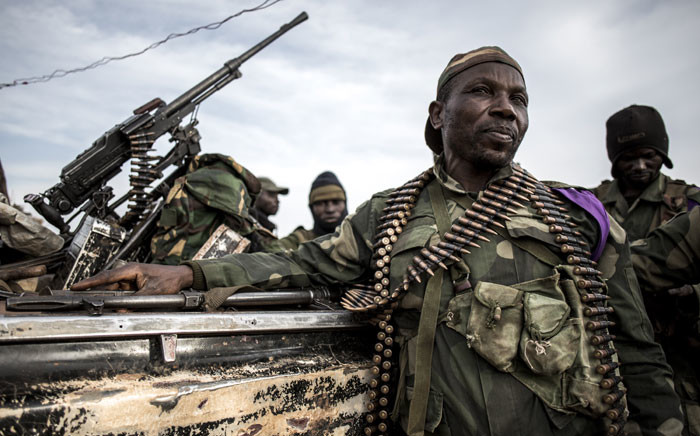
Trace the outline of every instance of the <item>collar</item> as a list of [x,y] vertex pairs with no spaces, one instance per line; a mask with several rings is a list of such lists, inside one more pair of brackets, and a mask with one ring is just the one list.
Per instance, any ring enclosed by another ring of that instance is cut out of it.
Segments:
[[[662,202],[664,193],[669,179],[667,176],[660,172],[659,172],[658,176],[648,185],[638,198],[650,202]],[[603,204],[613,204],[623,197],[622,193],[621,193],[618,180],[614,179],[610,184],[609,188],[600,199]]]
[[646,188],[639,197],[640,199],[651,202],[663,202],[663,198],[666,188],[667,183],[669,178],[665,175],[659,172],[657,178],[652,181]]
[[[448,174],[445,169],[445,162],[444,153],[437,155],[433,155],[434,161],[433,172],[441,185],[450,191],[462,195],[466,195],[467,192],[462,185]],[[508,165],[501,168],[491,177],[487,183],[487,185],[497,180],[506,178],[513,174],[512,166]]]

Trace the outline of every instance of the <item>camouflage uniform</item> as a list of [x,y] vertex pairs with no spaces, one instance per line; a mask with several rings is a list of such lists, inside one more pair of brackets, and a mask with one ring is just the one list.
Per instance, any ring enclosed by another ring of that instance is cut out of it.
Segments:
[[[523,361],[517,359],[512,373],[500,371],[469,347],[460,327],[469,321],[469,309],[476,289],[523,287],[541,284],[542,288],[555,287],[559,276],[567,274],[557,255],[549,251],[557,248],[553,237],[532,208],[526,206],[507,223],[507,230],[495,236],[451,266],[442,283],[438,324],[433,345],[429,396],[424,428],[426,433],[441,435],[583,435],[600,434],[601,422],[581,413],[571,413],[574,407],[585,408],[600,399],[587,399],[586,390],[599,394],[597,384],[575,382],[573,374],[586,369],[584,365],[554,376],[540,377],[525,369]],[[198,288],[252,284],[266,288],[367,282],[371,274],[372,244],[379,217],[385,206],[389,190],[374,195],[332,233],[302,244],[298,250],[274,254],[258,253],[228,256],[222,259],[193,262],[194,286]],[[629,390],[628,399],[632,416],[627,430],[648,435],[679,435],[682,427],[678,400],[671,387],[671,374],[660,348],[652,339],[652,330],[644,311],[623,231],[612,221],[612,229],[600,262],[619,321],[615,331],[623,375]],[[426,285],[413,282],[393,316],[398,328],[397,342],[400,346],[398,390],[395,415],[404,429],[413,392],[414,378],[423,368],[416,366],[416,337]],[[392,252],[391,289],[402,281],[404,272],[420,249],[440,240],[428,190],[424,188],[407,223]],[[434,170],[437,176],[430,184],[439,184],[446,199],[448,213],[453,222],[474,200],[477,194],[465,192],[458,183],[446,174],[439,159]],[[598,229],[584,211],[573,206],[570,214],[589,244],[595,245]],[[498,172],[491,181],[508,176],[513,171],[508,166]],[[577,345],[563,347],[570,358],[578,355]],[[456,326],[454,314],[457,310],[464,316]],[[559,289],[559,305],[567,306]],[[517,346],[520,337],[510,340],[510,346]],[[501,350],[494,348],[486,351],[497,355]],[[456,285],[467,291],[455,294]],[[542,248],[546,248],[549,256],[541,256]],[[580,388],[575,396],[573,386]]]
[[700,208],[694,208],[689,212],[681,213],[663,225],[654,230],[644,239],[633,242],[631,246],[633,263],[643,290],[648,291],[663,289],[675,288],[689,282],[700,282]]
[[649,185],[632,205],[628,205],[626,200],[621,194],[617,180],[605,181],[600,185],[592,190],[604,205],[606,209],[615,220],[620,223],[627,233],[630,241],[644,238],[649,232],[665,222],[678,213],[683,212],[700,203],[700,189],[681,180],[675,180],[659,172],[658,177],[653,181]]
[[[285,237],[278,240],[275,246],[284,249],[296,249],[300,244],[311,240],[316,238],[318,236],[311,230],[306,230],[303,226],[299,226],[291,233]],[[271,251],[268,247],[265,251]]]
[[[0,263],[11,263],[30,258],[51,254],[61,249],[64,244],[63,238],[42,225],[41,221],[26,214],[18,207],[10,205],[4,194],[0,193]],[[0,290],[22,292],[27,291],[37,291],[47,285],[48,280],[42,280],[33,276],[22,279],[5,281],[0,280]],[[50,279],[46,275],[44,279]]]
[[27,255],[36,257],[53,253],[62,248],[64,244],[63,238],[57,235],[47,228],[42,225],[40,221],[26,214],[16,207],[11,206],[5,196],[0,193],[0,240],[4,245]]
[[248,217],[248,210],[252,202],[250,181],[252,174],[231,157],[219,154],[203,154],[195,157],[188,168],[186,175],[177,179],[169,192],[159,220],[156,234],[151,241],[151,250],[153,257],[153,263],[176,265],[192,257],[222,223],[256,243],[262,240],[275,239],[274,235],[258,226]]
[[[700,337],[697,330],[700,296],[700,284],[693,285],[694,294],[686,297],[671,296],[664,292],[657,292],[668,288],[644,286],[644,299],[646,308],[654,326],[656,339],[662,345],[668,360],[674,370],[674,383],[685,407],[688,420],[688,434],[700,436],[700,409],[698,405],[700,393],[700,385],[697,370],[700,365]],[[648,185],[639,197],[630,206],[621,194],[617,180],[604,182],[593,190],[611,216],[617,220],[626,231],[630,242],[645,238],[647,234],[677,214],[689,210],[700,203],[700,189],[681,180],[674,180],[660,172],[658,177]],[[680,283],[682,285],[698,282],[692,281]],[[645,271],[637,270],[638,274],[645,274]]]
[[[650,233],[646,239],[636,241],[632,244],[633,262],[643,290],[647,292],[654,292],[661,289],[675,288],[687,283],[696,283],[700,281],[700,208],[695,207],[690,212],[680,214]],[[688,297],[675,297],[683,300],[696,299],[693,303],[686,304],[689,308],[695,307],[695,317],[683,320],[689,331],[683,342],[666,340],[663,345],[670,349],[667,356],[675,372],[674,377],[677,390],[682,400],[688,422],[688,434],[700,435],[700,376],[698,372],[700,367],[700,320],[697,316],[698,304],[697,286],[695,286],[696,294]]]

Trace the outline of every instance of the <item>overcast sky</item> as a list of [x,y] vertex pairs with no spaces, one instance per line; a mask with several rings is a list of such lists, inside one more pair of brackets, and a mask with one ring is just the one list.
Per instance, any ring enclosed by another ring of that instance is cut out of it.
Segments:
[[[493,2],[445,1],[358,1],[286,0],[262,11],[245,14],[212,31],[204,31],[171,41],[143,55],[44,83],[0,89],[0,155],[13,201],[20,203],[24,194],[42,192],[59,181],[60,170],[103,133],[128,117],[133,109],[157,96],[168,102],[305,10],[311,17],[243,65],[243,76],[203,103],[198,116],[203,152],[228,154],[258,175],[265,175],[290,189],[275,220],[283,236],[300,224],[310,228],[312,221],[306,202],[311,181],[323,170],[334,170],[347,190],[351,212],[374,192],[399,185],[432,164],[431,154],[424,143],[423,128],[439,75],[452,55],[485,45],[499,45],[519,61],[523,68],[530,98],[530,128],[515,159],[541,179],[555,179],[590,187],[611,176],[605,149],[605,120],[614,112],[633,103],[656,106],[664,118],[670,138],[670,155],[676,167],[665,173],[697,184],[700,83],[700,1],[509,1]],[[83,66],[102,58],[136,52],[170,34],[219,20],[262,1],[100,1],[0,0],[0,82]],[[113,184],[119,194],[126,192],[125,176]]]

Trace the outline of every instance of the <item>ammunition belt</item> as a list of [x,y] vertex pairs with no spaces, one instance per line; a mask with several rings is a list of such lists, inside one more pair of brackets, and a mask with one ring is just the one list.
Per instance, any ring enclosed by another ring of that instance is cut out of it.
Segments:
[[372,360],[370,388],[370,402],[367,407],[365,434],[369,436],[375,434],[386,435],[390,428],[389,395],[394,388],[391,384],[392,352],[394,327],[391,323],[392,312],[413,281],[421,284],[424,273],[432,276],[436,268],[448,269],[447,263],[460,261],[458,255],[471,253],[466,247],[479,248],[478,241],[490,241],[484,234],[497,234],[491,227],[506,228],[500,221],[511,221],[507,214],[517,213],[512,207],[525,207],[519,201],[530,203],[554,236],[569,265],[574,265],[575,284],[584,307],[585,327],[589,332],[588,338],[593,348],[593,357],[600,362],[594,369],[603,377],[599,387],[607,392],[601,400],[611,408],[605,413],[608,419],[607,434],[616,435],[622,431],[629,413],[626,406],[625,390],[619,370],[620,363],[611,358],[617,351],[611,346],[615,337],[607,330],[616,324],[607,317],[615,311],[608,303],[607,289],[585,242],[568,215],[556,193],[536,179],[518,165],[512,164],[514,175],[490,184],[473,204],[451,227],[438,244],[424,248],[412,260],[413,264],[408,266],[401,283],[391,291],[389,278],[392,249],[407,222],[422,190],[434,176],[431,168],[390,193],[375,235],[373,263],[373,284],[366,286],[358,286],[345,292],[341,300],[342,307],[359,312],[375,311],[379,330]]

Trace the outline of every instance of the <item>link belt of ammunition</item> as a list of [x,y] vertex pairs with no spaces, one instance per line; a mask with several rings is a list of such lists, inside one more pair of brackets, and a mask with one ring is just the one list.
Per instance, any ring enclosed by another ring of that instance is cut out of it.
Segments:
[[401,283],[391,291],[389,278],[392,249],[407,222],[422,190],[434,176],[431,168],[392,192],[380,218],[375,239],[373,260],[374,282],[367,286],[358,286],[347,291],[341,299],[342,306],[348,310],[361,312],[374,311],[380,320],[371,368],[373,378],[370,383],[370,402],[367,407],[365,434],[369,436],[375,434],[386,435],[390,427],[390,394],[395,387],[391,379],[393,334],[395,329],[391,323],[393,309],[406,292],[412,282],[422,283],[422,274],[434,275],[435,268],[449,269],[446,264],[459,261],[460,255],[471,253],[465,247],[480,248],[476,241],[489,241],[482,233],[497,234],[491,227],[506,228],[500,221],[509,221],[507,214],[517,213],[512,207],[525,207],[516,200],[529,203],[549,226],[569,265],[575,265],[574,274],[579,277],[575,282],[584,307],[584,314],[588,319],[583,323],[590,332],[588,339],[593,348],[592,356],[600,362],[594,369],[604,377],[600,384],[600,388],[607,391],[602,400],[611,407],[605,414],[610,421],[607,427],[607,435],[617,435],[623,430],[628,414],[625,397],[626,390],[619,372],[620,363],[611,358],[617,353],[611,342],[616,338],[607,330],[616,324],[607,317],[615,311],[608,303],[607,289],[595,262],[590,259],[590,252],[563,205],[556,192],[540,182],[519,166],[513,164],[514,175],[490,184],[463,217],[459,217],[440,243],[424,248],[413,259],[413,265],[408,266]]
[[131,152],[131,172],[129,178],[131,189],[129,193],[129,200],[128,209],[123,219],[123,223],[133,223],[138,222],[142,219],[145,212],[152,204],[152,199],[146,188],[150,187],[151,183],[156,180],[161,176],[154,168],[150,161],[159,159],[159,157],[147,154],[152,152],[155,139],[153,132],[146,131],[152,126],[148,125],[141,130],[129,136]]

